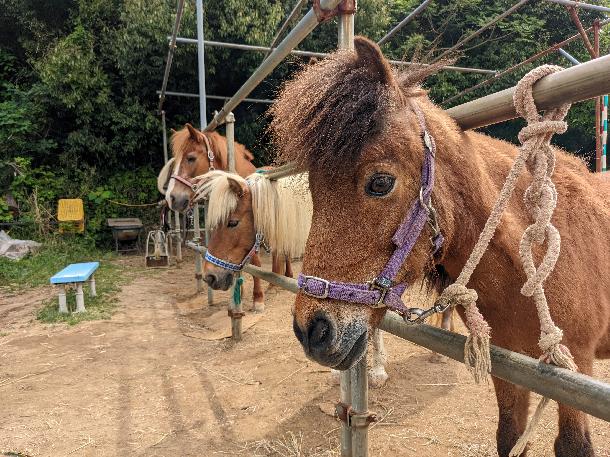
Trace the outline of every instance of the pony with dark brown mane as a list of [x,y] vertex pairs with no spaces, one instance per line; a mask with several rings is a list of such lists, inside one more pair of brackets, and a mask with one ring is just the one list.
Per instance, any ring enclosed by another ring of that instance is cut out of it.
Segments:
[[[184,128],[174,132],[171,137],[171,147],[173,156],[162,169],[157,180],[158,189],[165,197],[169,207],[173,210],[182,212],[188,209],[193,193],[190,184],[194,177],[205,174],[211,169],[228,170],[228,155],[226,138],[215,132],[202,132],[187,123]],[[235,165],[237,174],[244,177],[256,172],[256,168],[251,162],[254,158],[251,152],[242,144],[235,142]],[[261,280],[254,276],[253,307],[257,310],[264,310],[264,293]],[[286,257],[284,272],[278,256],[274,254],[273,259],[273,271],[277,273],[284,273],[288,276],[292,275],[290,259]],[[257,253],[251,260],[254,265],[260,266],[261,262]]]
[[[355,51],[341,51],[306,69],[284,87],[272,110],[272,128],[282,161],[294,161],[308,170],[314,215],[303,261],[303,273],[334,281],[363,283],[376,278],[395,248],[391,238],[414,200],[418,198],[425,151],[417,111],[422,112],[428,131],[436,140],[436,180],[432,198],[438,212],[438,221],[445,240],[441,251],[433,256],[429,239],[433,230],[426,226],[406,261],[401,266],[394,283],[413,283],[433,271],[440,271],[455,281],[472,250],[518,151],[514,145],[471,131],[464,131],[443,111],[433,104],[418,84],[438,68],[418,66],[396,74],[375,44],[363,38],[356,38]],[[559,150],[554,178],[559,198],[553,221],[564,241],[555,270],[544,285],[552,315],[581,372],[591,376],[594,358],[610,358],[610,207],[608,203],[610,181],[590,173],[579,159]],[[480,310],[492,329],[492,343],[536,358],[541,354],[537,343],[540,329],[535,304],[519,292],[526,278],[519,259],[519,239],[529,222],[524,201],[513,197],[495,236],[468,284],[478,292]],[[366,333],[378,325],[386,310],[301,293],[297,295],[294,310],[294,330],[307,355],[323,365],[347,369],[359,360],[366,350]],[[527,424],[530,391],[493,377],[499,412],[497,447],[499,457],[507,457]],[[559,404],[559,432],[554,447],[556,457],[594,456],[586,414]],[[523,195],[529,181],[524,175],[517,182],[516,194]]]

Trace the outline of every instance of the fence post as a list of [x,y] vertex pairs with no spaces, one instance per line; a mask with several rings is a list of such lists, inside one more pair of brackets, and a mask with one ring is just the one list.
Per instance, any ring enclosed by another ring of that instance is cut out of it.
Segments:
[[[240,272],[234,272],[235,278],[231,291],[229,303],[229,314],[231,318],[232,335],[233,341],[240,341],[242,338],[242,320],[243,314],[241,302],[241,288],[242,282]],[[235,117],[233,113],[229,112],[225,119],[226,126],[227,155],[229,172],[236,173],[235,162],[235,154],[234,131]]]
[[365,354],[359,362],[351,370],[351,381],[352,413],[351,420],[352,424],[351,428],[352,434],[352,457],[368,457],[368,420],[369,416],[368,409],[368,389],[367,366],[367,358]]
[[[347,407],[351,406],[357,411],[367,411],[368,407],[366,354],[363,358],[364,362],[360,362],[357,366],[348,371],[342,371],[340,378],[340,402]],[[348,412],[346,419],[342,424],[341,433],[341,457],[366,457],[368,453],[368,445],[367,441],[368,435],[367,427],[361,427],[355,430],[350,424],[350,417],[349,412],[350,408],[345,408]],[[338,7],[340,13],[338,19],[338,49],[354,49],[354,15],[356,8],[356,0],[343,0]],[[355,401],[360,402],[355,407]]]
[[[340,372],[340,401],[345,411],[347,412],[351,406],[352,400],[351,375],[351,370],[345,370]],[[347,420],[343,420],[341,427],[341,457],[352,457],[352,429]]]

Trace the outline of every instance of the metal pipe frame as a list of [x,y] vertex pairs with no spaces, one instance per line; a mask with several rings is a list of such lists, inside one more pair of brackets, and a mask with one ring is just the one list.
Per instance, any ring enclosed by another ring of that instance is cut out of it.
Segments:
[[274,49],[279,39],[284,32],[290,24],[300,12],[301,8],[307,3],[307,0],[297,0],[297,2],[285,20],[280,27],[273,39],[269,47],[269,49],[266,53],[263,59],[266,59],[270,53]]
[[159,98],[159,102],[158,111],[161,112],[162,110],[165,97],[165,93],[170,72],[173,58],[176,47],[177,34],[179,33],[184,4],[184,0],[178,0],[176,16],[170,40],[162,84],[161,94]]
[[559,48],[558,51],[561,55],[573,64],[575,65],[579,65],[581,62],[579,61],[573,56],[562,48]]
[[451,54],[462,46],[476,37],[493,25],[502,20],[508,16],[527,3],[530,0],[522,0],[487,23],[466,37],[458,41],[455,45],[450,48],[446,50],[433,60],[433,63],[437,62],[446,56]]
[[[544,56],[556,51],[561,47],[578,39],[581,38],[580,32],[562,41],[557,43],[546,49],[537,53],[522,61],[497,73],[493,76],[450,97],[442,101],[441,105],[444,105],[450,102],[470,93],[479,88],[494,82],[522,67]],[[600,25],[605,25],[610,23],[610,19],[600,22]],[[593,26],[586,30],[587,32],[593,30]]]
[[606,13],[610,13],[610,7],[607,7],[598,5],[594,5],[578,1],[568,0],[547,0],[545,1],[571,7],[580,8]]
[[[174,96],[192,98],[199,98],[199,94],[195,93],[190,93],[170,91],[166,91],[165,94],[167,96]],[[243,102],[255,103],[268,104],[273,104],[275,101],[268,99],[244,98]],[[221,100],[228,100],[232,97],[228,96],[210,95],[206,94],[206,99]],[[161,93],[158,90],[157,93]]]
[[406,17],[383,37],[376,43],[380,46],[384,44],[390,40],[396,33],[409,23],[423,11],[426,9],[431,0],[426,0],[422,3]]
[[[204,43],[206,46],[258,52],[267,52],[272,49],[264,46],[249,45],[234,43],[222,42],[205,40]],[[467,73],[488,74],[495,74],[496,70],[473,68],[449,65],[442,68],[443,70]],[[293,50],[288,54],[306,57],[310,57],[323,58],[327,57],[330,53],[307,51],[297,50]],[[425,66],[428,64],[395,60],[389,60],[390,63],[397,66],[407,66],[420,65]],[[192,44],[196,44],[196,39],[178,37],[177,40],[178,43]]]
[[[533,358],[491,345],[492,375],[515,384],[523,386],[532,391],[606,421],[610,422],[610,384],[600,381],[588,376],[543,363]],[[426,325],[407,325],[402,318],[394,313],[387,312],[380,325],[380,329],[463,363],[463,349],[466,337],[439,328]],[[243,271],[294,293],[298,293],[297,281],[248,264]],[[191,249],[204,253],[206,248],[187,241],[186,245]]]
[[[308,12],[262,63],[218,113],[207,126],[206,131],[213,131],[223,122],[228,113],[233,111],[239,104],[246,97],[283,61],[285,57],[315,29],[319,23],[319,21],[313,8]],[[334,9],[340,2],[340,0],[320,0],[320,7],[323,9]]]

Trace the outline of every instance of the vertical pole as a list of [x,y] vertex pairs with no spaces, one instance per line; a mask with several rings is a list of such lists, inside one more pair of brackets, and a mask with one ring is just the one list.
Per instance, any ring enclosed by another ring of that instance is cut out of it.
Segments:
[[608,168],[607,155],[607,146],[608,124],[608,114],[609,96],[604,94],[603,99],[602,124],[602,162],[601,166],[603,172],[606,172]]
[[[340,402],[347,406],[351,405],[352,400],[351,377],[351,370],[345,370],[340,372]],[[342,422],[341,429],[341,457],[352,457],[352,430],[347,422]]]
[[207,126],[206,103],[205,72],[204,40],[203,19],[203,5],[202,0],[196,0],[197,28],[198,65],[199,100],[200,116],[201,129],[203,130]]
[[[360,415],[364,416],[368,414],[368,389],[367,366],[367,359],[366,354],[351,371],[352,409],[354,415]],[[368,457],[368,424],[358,424],[358,427],[352,427],[352,457]]]
[[[196,0],[197,32],[198,66],[199,105],[200,119],[200,126],[202,130],[207,126],[206,105],[205,72],[204,37],[203,22],[203,4],[202,0]],[[195,272],[197,291],[200,292],[203,290],[203,280],[202,257],[200,253],[195,253]],[[194,208],[194,241],[199,243],[201,239],[199,204],[196,204]],[[207,291],[209,305],[213,302],[213,294],[212,289],[208,287]],[[205,228],[205,241],[207,246],[209,235],[207,225]],[[204,205],[204,217],[208,214]]]
[[[595,123],[596,127],[595,131],[596,139],[595,143],[596,147],[595,164],[595,168],[596,172],[602,172],[602,156],[601,133],[601,97],[596,97],[595,102]],[[599,31],[600,33],[600,23],[599,19],[596,19],[593,24],[594,44],[594,58],[598,58],[600,54]]]
[[[338,49],[354,49],[354,18],[355,14],[352,12],[346,12],[348,13],[341,12],[338,19]],[[356,7],[356,0],[345,0],[339,4],[340,11],[345,6],[354,4],[353,5],[354,12]]]
[[168,154],[167,141],[166,122],[165,111],[163,110],[161,111],[162,123],[163,147],[164,161],[165,165],[168,161]]
[[[362,361],[355,367],[348,371],[342,371],[340,379],[340,401],[346,405],[350,405],[358,411],[355,401],[364,402],[364,412],[368,407],[366,363],[366,357],[365,355],[363,368],[364,378],[364,398],[362,395],[362,376],[359,371],[359,366],[361,369]],[[344,0],[338,6],[340,13],[338,19],[338,49],[354,49],[354,14],[356,7],[356,0]],[[366,457],[368,453],[368,445],[367,443],[368,433],[365,427],[363,434],[349,426],[347,422],[343,422],[341,429],[341,457]],[[345,9],[353,5],[352,12]],[[358,393],[354,389],[360,389]]]
[[[242,338],[242,318],[243,314],[241,302],[241,293],[242,281],[240,277],[240,272],[235,272],[235,278],[231,292],[229,307],[232,323],[232,336],[235,341],[240,341]],[[225,118],[226,126],[227,155],[229,172],[236,173],[235,160],[235,151],[234,134],[235,116],[231,111]]]

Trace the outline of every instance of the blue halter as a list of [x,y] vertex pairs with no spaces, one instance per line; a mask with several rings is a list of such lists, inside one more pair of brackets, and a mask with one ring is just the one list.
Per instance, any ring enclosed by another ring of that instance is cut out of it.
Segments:
[[238,264],[227,261],[219,258],[210,253],[209,248],[206,252],[204,258],[206,261],[224,269],[237,272],[242,270],[250,261],[253,256],[258,253],[262,242],[263,242],[263,235],[260,233],[256,233],[255,241],[252,247],[242,261]]

